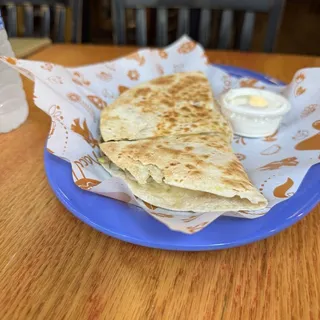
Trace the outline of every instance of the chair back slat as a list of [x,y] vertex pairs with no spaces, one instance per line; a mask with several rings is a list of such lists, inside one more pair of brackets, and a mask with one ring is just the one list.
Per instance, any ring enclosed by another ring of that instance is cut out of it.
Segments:
[[[81,42],[82,38],[82,22],[83,0],[0,0],[0,9],[3,5],[6,9],[6,27],[9,37],[14,37],[22,35],[28,37],[36,37],[40,35],[42,37],[48,37],[52,34],[54,35],[53,40],[64,41]],[[34,26],[34,12],[40,15],[40,26],[38,31],[38,25]],[[51,13],[54,24],[52,32],[51,31]],[[23,26],[18,22],[23,21]]]
[[80,43],[82,40],[82,25],[83,5],[83,1],[75,0],[73,0],[70,7],[72,16],[71,27],[71,41],[75,43]]
[[[213,29],[212,24],[219,23],[217,47],[221,49],[239,48],[241,50],[249,50],[252,40],[256,12],[264,12],[269,14],[269,19],[264,46],[264,50],[269,52],[274,49],[277,34],[281,21],[282,14],[285,4],[285,0],[176,0],[111,0],[113,8],[113,15],[112,19],[114,28],[114,39],[116,44],[126,44],[125,9],[133,9],[140,10],[149,8],[153,8],[157,10],[156,40],[156,45],[161,47],[167,45],[169,28],[168,21],[168,8],[178,9],[177,39],[184,34],[190,34],[205,47],[210,47]],[[147,41],[146,33],[140,30],[147,30],[145,15],[137,11],[136,19],[137,35],[137,43],[145,46]],[[234,23],[235,12],[237,12],[236,18],[238,16],[238,11],[244,12],[244,18],[241,28]],[[217,19],[212,20],[212,10],[222,11],[220,23]],[[191,18],[193,21],[192,30],[190,30],[191,25]]]
[[246,12],[244,16],[244,18],[240,36],[240,41],[239,46],[240,50],[244,51],[248,51],[250,49],[251,45],[255,21],[255,13],[253,12]]
[[200,15],[199,34],[199,42],[203,45],[201,46],[207,47],[209,46],[211,31],[211,17],[212,15],[211,10],[207,9],[202,9]]
[[189,34],[190,28],[190,14],[189,9],[185,8],[180,8],[178,14],[178,21],[177,36],[178,38],[185,34]]
[[112,3],[112,15],[113,33],[113,37],[115,44],[125,44],[126,42],[126,32],[125,13],[125,9],[121,0],[117,1],[118,0],[113,0]]
[[41,26],[40,33],[41,37],[49,37],[50,35],[50,9],[48,5],[41,5],[40,8]]
[[224,10],[222,13],[221,18],[218,43],[218,48],[221,49],[226,49],[229,47],[231,40],[232,36],[233,22],[234,14],[232,10]]
[[9,37],[16,37],[17,35],[17,10],[16,5],[12,4],[10,4],[6,5],[6,6],[8,21],[8,23],[6,27],[7,28],[7,32]]
[[55,41],[58,42],[64,42],[65,36],[66,13],[66,9],[64,5],[63,5],[57,4],[59,5],[55,5],[54,9],[55,13],[54,17],[55,33],[54,31],[55,37]]
[[24,12],[24,36],[28,37],[32,37],[34,33],[34,14],[33,7],[28,1],[26,4],[25,2],[23,6]]
[[270,14],[269,13],[268,23],[265,40],[264,45],[264,51],[267,52],[271,52],[273,51],[276,44],[276,39],[281,22],[285,4],[285,0],[279,0],[277,1],[273,1],[273,5]]
[[147,44],[147,35],[146,10],[143,8],[137,8],[136,11],[136,34],[137,44],[140,46],[146,46]]
[[168,10],[165,8],[161,8],[157,9],[157,21],[156,42],[157,46],[162,47],[167,45],[168,43]]

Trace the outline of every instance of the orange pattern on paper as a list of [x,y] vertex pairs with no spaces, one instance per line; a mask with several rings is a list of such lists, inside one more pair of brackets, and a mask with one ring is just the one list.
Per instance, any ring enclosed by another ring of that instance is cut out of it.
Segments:
[[196,46],[196,43],[192,41],[188,41],[180,45],[180,47],[178,49],[178,53],[182,54],[186,54],[194,50]]
[[293,180],[291,178],[287,178],[286,182],[276,187],[273,192],[274,196],[278,198],[288,198],[289,194],[288,196],[287,192],[294,184]]
[[120,85],[119,84],[118,89],[120,95],[124,92],[128,90],[129,88],[125,86]]
[[101,110],[106,107],[107,107],[107,103],[105,101],[98,97],[93,95],[88,95],[87,97],[95,106],[96,107],[100,110]]
[[305,139],[307,136],[308,138],[309,132],[306,130],[298,130],[298,131],[295,136],[292,137],[293,140],[297,140],[297,141]]
[[[318,133],[298,143],[295,147],[296,150],[320,150],[320,132],[318,132]],[[320,131],[320,120],[317,120],[312,124],[313,128]]]
[[[33,80],[34,78],[34,74],[30,71],[27,69],[20,67],[18,67],[19,71],[24,75],[29,78]],[[59,83],[62,83],[62,81],[60,77],[56,77],[59,78],[60,78],[59,81]]]
[[136,70],[129,70],[127,74],[130,79],[133,80],[139,80],[140,76],[139,72]]
[[264,138],[263,141],[270,142],[276,141],[277,139],[278,130],[276,130],[273,134]]
[[236,136],[234,136],[234,142],[238,144],[246,145],[246,141],[245,141],[244,137]]
[[80,103],[90,115],[91,115],[94,120],[95,123],[96,121],[95,115],[90,105],[81,100],[81,96],[76,93],[69,93],[68,92],[67,97],[70,101],[77,103]]
[[304,88],[301,86],[300,86],[296,88],[295,91],[295,95],[296,97],[302,95],[304,92],[305,94],[306,88]]
[[86,80],[83,75],[79,72],[74,72],[73,75],[72,81],[77,84],[81,86],[89,86],[91,84],[90,81]]
[[240,80],[240,87],[249,87],[254,88],[263,89],[266,87],[264,86],[256,86],[256,85],[258,82],[258,80],[254,79],[242,79],[244,80]]
[[195,226],[193,226],[187,227],[187,229],[190,233],[194,233],[201,230],[206,226],[207,226],[209,222],[204,222],[199,224]]
[[50,63],[43,63],[45,64],[41,66],[41,68],[50,72],[51,72],[54,66],[54,64]]
[[306,107],[305,108],[301,114],[300,118],[304,118],[316,111],[319,107],[319,105],[317,104],[312,104]]
[[52,76],[48,78],[48,80],[50,83],[57,84],[63,84],[62,78],[59,76]]
[[8,63],[12,65],[16,65],[17,63],[17,59],[12,57],[5,57],[4,60]]
[[74,102],[80,102],[81,100],[81,99],[80,95],[79,95],[75,93],[68,93],[67,95],[68,99]]
[[75,182],[76,185],[82,189],[86,190],[90,190],[93,187],[100,184],[102,182],[94,179],[84,178],[83,178],[76,181]]
[[88,125],[87,127],[86,119],[84,119],[83,124],[83,126],[81,126],[80,121],[80,119],[74,119],[73,123],[71,126],[71,130],[76,133],[82,136],[84,140],[88,142],[93,148],[98,146],[99,144],[98,140],[95,139],[92,134],[89,130]]
[[296,76],[295,81],[297,83],[299,83],[305,80],[305,76],[304,73],[300,72],[302,73],[300,73]]
[[164,70],[162,66],[158,64],[157,63],[156,68],[158,72],[158,74],[162,76],[164,74]]
[[144,201],[143,202],[146,206],[148,208],[151,210],[154,210],[158,208],[158,207],[155,206]]
[[48,112],[51,117],[52,123],[51,121],[51,126],[48,137],[49,140],[54,133],[56,128],[56,124],[57,122],[62,126],[65,131],[65,136],[63,149],[63,153],[65,152],[68,144],[69,137],[69,133],[68,129],[64,123],[63,122],[64,117],[62,116],[62,112],[60,107],[61,106],[53,105],[49,108],[49,110]]
[[280,145],[274,144],[276,145],[273,145],[262,151],[261,152],[260,154],[263,155],[272,155],[278,153],[281,149]]
[[187,218],[183,218],[182,220],[185,224],[186,223],[193,221],[202,215],[191,215],[191,216]]
[[224,85],[223,93],[227,92],[230,88],[231,90],[231,76],[229,75],[223,75],[222,78]]
[[51,125],[51,126],[48,137],[49,138],[54,134],[56,126],[56,121],[59,122],[62,120],[63,120],[62,112],[61,111],[60,106],[54,105],[49,108],[49,115],[50,115],[52,120]]
[[161,213],[153,212],[149,212],[153,215],[161,218],[173,218],[173,215]]
[[[84,173],[83,168],[93,165],[98,164],[96,165],[101,165],[98,160],[99,154],[96,154],[96,153],[93,149],[92,153],[87,154],[83,156],[77,160],[73,161],[73,164],[77,167],[79,172],[80,172],[82,178],[86,178]],[[75,170],[72,171],[75,180],[79,180],[79,179],[76,174]]]
[[281,160],[272,162],[264,166],[260,167],[261,172],[262,171],[271,170],[275,170],[285,166],[297,166],[299,162],[297,158],[295,157],[290,157]]
[[145,57],[140,55],[136,52],[137,53],[133,53],[127,56],[126,55],[126,59],[130,60],[134,60],[138,62],[139,66],[143,66],[145,63]]
[[246,159],[246,156],[245,155],[240,153],[238,153],[234,154],[236,155],[239,161],[242,161]]
[[158,52],[159,56],[163,59],[167,59],[168,57],[168,53],[164,50],[158,50]]
[[101,72],[98,74],[97,75],[98,78],[104,81],[111,81],[112,79],[112,74],[108,73],[101,71],[103,72]]
[[105,63],[105,67],[109,70],[112,71],[116,71],[116,63],[114,62],[110,62],[106,64]]

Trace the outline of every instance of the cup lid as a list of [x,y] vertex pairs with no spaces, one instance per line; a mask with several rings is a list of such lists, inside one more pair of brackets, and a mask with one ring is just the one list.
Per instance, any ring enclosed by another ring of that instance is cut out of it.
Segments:
[[261,116],[268,116],[266,115],[278,116],[282,115],[286,113],[290,110],[291,106],[289,101],[283,96],[279,94],[275,93],[271,91],[253,88],[239,88],[235,89],[231,89],[220,97],[221,106],[234,112],[239,113]]

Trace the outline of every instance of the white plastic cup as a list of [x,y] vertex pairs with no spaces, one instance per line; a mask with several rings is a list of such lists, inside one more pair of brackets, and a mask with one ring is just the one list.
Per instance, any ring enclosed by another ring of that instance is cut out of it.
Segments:
[[[18,72],[1,61],[0,62],[0,133],[5,133],[14,130],[27,120],[28,112],[28,105],[20,76]],[[0,10],[0,56],[4,56],[15,57],[6,33]]]

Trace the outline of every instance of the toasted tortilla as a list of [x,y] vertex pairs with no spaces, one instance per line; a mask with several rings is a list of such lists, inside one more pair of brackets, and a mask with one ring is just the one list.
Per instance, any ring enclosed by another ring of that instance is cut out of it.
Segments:
[[205,75],[201,72],[184,72],[161,77],[141,84],[124,92],[112,103],[108,107],[104,108],[101,114],[100,127],[102,136],[104,141],[135,140],[155,137],[179,135],[216,132],[222,134],[230,140],[232,136],[232,130],[227,121],[220,112],[218,107],[215,103],[210,85]]
[[165,209],[200,212],[251,210],[264,208],[267,204],[267,200],[263,196],[252,184],[238,159],[233,153],[229,141],[229,137],[221,134],[201,134],[160,137],[142,140],[132,141],[106,142],[101,144],[100,148],[106,156],[105,168],[111,175],[123,178],[127,182],[133,193],[143,200]]

